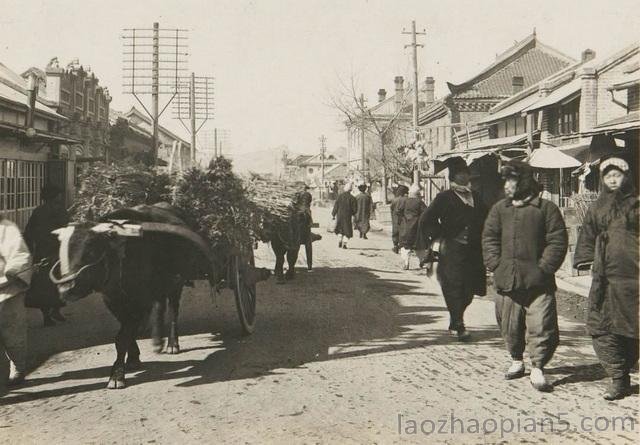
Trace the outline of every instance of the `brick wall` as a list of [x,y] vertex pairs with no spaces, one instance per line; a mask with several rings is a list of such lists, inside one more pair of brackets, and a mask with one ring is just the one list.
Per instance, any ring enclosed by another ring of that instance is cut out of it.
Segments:
[[578,73],[582,85],[581,90],[581,94],[579,116],[579,125],[580,131],[586,131],[591,129],[597,125],[598,119],[597,105],[598,103],[598,82],[595,68],[591,67],[583,67]]
[[640,110],[640,87],[637,85],[627,90],[627,101],[629,109],[629,112],[632,112]]
[[[625,115],[627,114],[627,110],[623,107],[615,103],[611,99],[611,93],[606,89],[613,85],[628,79],[624,71],[631,64],[640,62],[640,54],[636,54],[631,57],[621,61],[617,64],[606,69],[606,71],[597,73],[597,123],[600,124]],[[624,91],[619,91],[614,93],[616,100],[625,103],[627,100],[627,96]]]

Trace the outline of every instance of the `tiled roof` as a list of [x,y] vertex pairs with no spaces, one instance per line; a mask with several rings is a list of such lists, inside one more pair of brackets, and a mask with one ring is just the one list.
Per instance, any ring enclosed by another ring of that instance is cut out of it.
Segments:
[[524,89],[569,65],[567,61],[538,48],[532,48],[521,56],[510,62],[485,78],[474,84],[470,85],[468,89],[454,93],[454,98],[494,98],[498,99],[511,96],[513,93],[512,81],[514,76],[519,76],[523,77],[524,83]]
[[[152,132],[152,122],[150,118],[139,110],[133,105],[130,110],[124,114],[124,118],[126,118],[131,124],[130,117],[135,116],[139,118],[142,122],[135,125],[148,132]],[[158,125],[159,132],[163,133],[171,139],[181,142],[183,146],[190,147],[191,144],[161,125]]]
[[[26,81],[21,77],[3,64],[0,62],[0,98],[27,107]],[[37,112],[38,111],[60,119],[67,120],[67,118],[57,113],[56,110],[44,104],[38,99],[35,104]]]

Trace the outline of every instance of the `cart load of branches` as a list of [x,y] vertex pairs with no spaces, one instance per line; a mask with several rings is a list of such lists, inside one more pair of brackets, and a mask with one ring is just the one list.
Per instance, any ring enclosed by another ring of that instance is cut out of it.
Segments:
[[82,172],[79,178],[81,185],[72,212],[74,219],[80,222],[97,220],[113,211],[142,204],[153,204],[164,201],[169,202],[180,211],[180,216],[191,229],[202,236],[213,249],[222,249],[227,252],[234,247],[238,248],[250,245],[258,241],[269,242],[275,234],[287,229],[291,214],[299,203],[298,189],[293,184],[272,180],[255,175],[243,179],[232,171],[232,163],[227,159],[220,157],[210,163],[207,169],[191,168],[178,177],[171,177],[141,165],[136,166],[98,163],[92,165]]
[[283,181],[278,181],[266,178],[256,174],[253,174],[244,181],[247,186],[247,192],[251,200],[259,210],[261,225],[259,237],[262,241],[270,241],[276,232],[288,229],[292,214],[301,204],[301,190],[295,183]]
[[133,165],[94,163],[81,171],[78,178],[80,185],[71,213],[75,220],[81,222],[98,220],[103,216],[116,210],[141,204],[153,204],[170,199],[171,191],[171,181],[168,175],[158,173],[143,165]]
[[243,179],[233,173],[231,161],[221,157],[212,161],[206,170],[194,168],[187,171],[178,180],[175,187],[173,205],[181,209],[189,223],[215,248],[232,248],[232,246],[245,246],[258,241],[269,242],[277,230],[288,225],[290,216],[298,201],[297,191],[293,185],[262,178],[256,175]]

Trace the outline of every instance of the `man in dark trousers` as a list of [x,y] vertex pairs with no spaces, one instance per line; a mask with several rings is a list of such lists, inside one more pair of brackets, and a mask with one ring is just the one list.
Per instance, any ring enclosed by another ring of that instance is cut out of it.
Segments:
[[367,239],[367,234],[370,229],[370,220],[373,203],[371,196],[366,192],[367,188],[367,184],[362,184],[357,187],[360,192],[356,197],[357,205],[357,209],[354,221],[360,234],[360,238]]
[[543,371],[544,367],[551,359],[559,342],[559,335],[555,295],[556,285],[554,275],[563,262],[568,246],[568,238],[563,218],[556,204],[539,197],[540,187],[534,178],[532,168],[524,162],[512,160],[503,169],[505,198],[496,203],[490,211],[484,226],[482,243],[485,266],[493,273],[494,285],[498,294],[495,301],[497,321],[508,351],[511,355],[512,363],[505,375],[506,380],[524,376],[523,352],[527,343],[532,366],[530,380],[535,389],[549,392],[553,387],[546,381]]
[[464,325],[464,312],[473,300],[473,295],[486,296],[486,275],[483,263],[481,240],[483,223],[487,212],[480,195],[470,189],[470,181],[471,173],[465,161],[460,156],[450,160],[448,164],[450,188],[438,194],[427,209],[421,216],[419,222],[419,231],[426,243],[440,242],[439,262],[437,276],[450,316],[449,330],[461,341],[469,340],[470,336]]
[[309,191],[310,187],[305,183],[301,183],[302,190],[300,191],[299,200],[300,205],[304,207],[305,211],[308,213],[309,225],[308,231],[302,235],[301,240],[304,244],[307,263],[307,270],[310,271],[312,270],[313,257],[312,246],[313,241],[311,232],[312,218],[311,206],[313,198]]
[[394,192],[394,197],[391,202],[390,207],[391,218],[392,226],[392,237],[393,247],[392,249],[395,254],[399,253],[399,224],[398,217],[396,211],[398,207],[407,197],[409,190],[407,186],[403,185],[398,185]]

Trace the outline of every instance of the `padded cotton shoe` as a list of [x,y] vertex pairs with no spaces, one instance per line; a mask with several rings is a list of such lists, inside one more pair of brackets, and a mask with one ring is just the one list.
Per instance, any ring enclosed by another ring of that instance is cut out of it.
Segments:
[[530,380],[533,387],[537,390],[541,392],[551,392],[553,389],[552,385],[548,383],[541,368],[532,368],[530,376]]
[[519,360],[514,360],[509,368],[505,374],[505,379],[510,380],[520,378],[525,375],[525,369],[523,361]]

